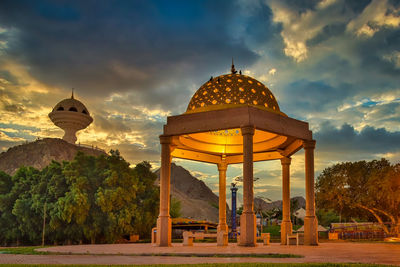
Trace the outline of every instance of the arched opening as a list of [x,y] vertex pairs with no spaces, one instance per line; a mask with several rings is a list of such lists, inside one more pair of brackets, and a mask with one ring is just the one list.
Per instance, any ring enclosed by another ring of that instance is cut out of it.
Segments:
[[75,107],[71,107],[70,106],[69,111],[78,112],[78,111]]
[[88,114],[88,113],[84,108],[82,112],[84,114]]
[[57,108],[57,111],[64,111],[64,108],[61,106]]

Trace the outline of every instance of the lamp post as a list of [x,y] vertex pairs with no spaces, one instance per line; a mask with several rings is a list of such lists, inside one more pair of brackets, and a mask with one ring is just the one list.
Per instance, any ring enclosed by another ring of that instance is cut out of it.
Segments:
[[[46,223],[47,207],[47,203],[49,196],[49,187],[50,179],[52,178],[48,178],[48,179],[46,182],[45,193],[44,197],[43,214],[43,218],[42,235],[42,246],[46,245],[45,244],[45,239]],[[46,177],[47,179],[47,176]]]
[[[242,176],[238,176],[233,179],[237,182],[243,182],[243,177]],[[253,179],[254,182],[260,179],[261,178],[255,177]]]
[[42,246],[44,246],[45,242],[45,236],[46,220],[46,213],[47,203],[47,199],[46,199],[44,204],[43,211],[43,221],[42,236]]
[[232,209],[231,213],[232,219],[232,226],[231,228],[232,236],[236,236],[236,219],[237,197],[237,193],[238,187],[236,187],[236,183],[231,183],[231,189],[230,187],[231,193],[231,205]]
[[44,202],[45,200],[43,207],[43,219],[42,236],[42,246],[46,245],[45,244],[45,239],[46,221],[47,206],[48,192],[48,186],[49,181],[47,181],[46,186],[45,193],[45,197]]

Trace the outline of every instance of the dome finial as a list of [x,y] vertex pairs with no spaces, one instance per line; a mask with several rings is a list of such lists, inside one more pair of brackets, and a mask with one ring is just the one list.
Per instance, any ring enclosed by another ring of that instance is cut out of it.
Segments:
[[72,88],[71,100],[72,99],[74,99],[74,88]]
[[232,74],[236,74],[238,72],[235,70],[233,57],[232,56],[232,61],[231,72]]

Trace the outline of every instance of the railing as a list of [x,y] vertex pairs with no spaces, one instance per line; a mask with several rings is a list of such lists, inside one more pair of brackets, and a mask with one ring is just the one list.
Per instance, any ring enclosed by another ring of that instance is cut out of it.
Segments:
[[[337,233],[339,239],[377,239],[381,240],[387,237],[387,235],[384,231],[381,225],[377,223],[367,222],[369,223],[332,223],[331,226],[330,233]],[[390,223],[385,223],[386,225],[390,225]]]
[[75,145],[80,147],[89,148],[94,150],[101,151],[106,153],[107,152],[103,149],[96,146],[84,144],[78,143],[79,144],[75,144]]

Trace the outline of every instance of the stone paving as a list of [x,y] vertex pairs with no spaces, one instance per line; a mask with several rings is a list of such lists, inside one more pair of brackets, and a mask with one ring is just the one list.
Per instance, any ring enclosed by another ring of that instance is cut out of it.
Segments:
[[[150,244],[121,244],[99,245],[61,246],[39,249],[43,251],[65,253],[78,253],[87,255],[10,255],[4,254],[0,255],[0,264],[10,263],[29,264],[105,264],[109,265],[114,264],[173,264],[208,263],[232,263],[253,262],[294,263],[311,262],[354,263],[373,263],[397,265],[400,266],[400,244],[380,243],[355,243],[341,242],[339,243],[322,243],[318,246],[313,247],[309,246],[284,246],[274,243],[268,246],[259,245],[251,248],[247,247],[240,247],[235,244],[231,244],[227,247],[218,247],[214,244],[206,243],[195,243],[193,247],[185,247],[180,244],[175,244],[171,247],[166,248],[162,247],[155,247]],[[227,258],[205,257],[186,257],[164,256],[130,256],[126,254],[141,254],[144,253],[186,253],[195,254],[218,253],[288,253],[292,254],[303,255],[305,258]]]

